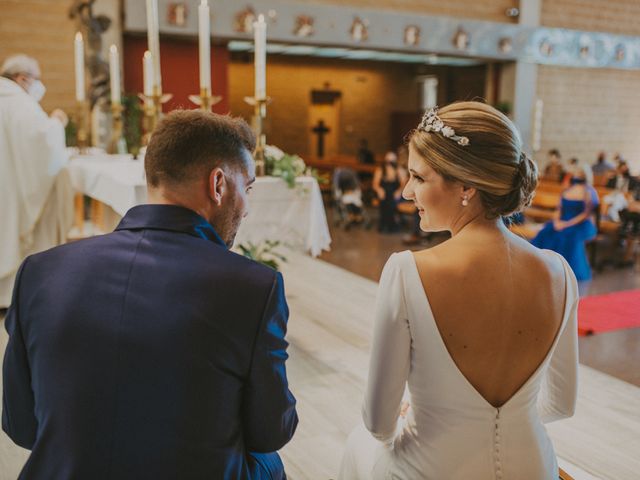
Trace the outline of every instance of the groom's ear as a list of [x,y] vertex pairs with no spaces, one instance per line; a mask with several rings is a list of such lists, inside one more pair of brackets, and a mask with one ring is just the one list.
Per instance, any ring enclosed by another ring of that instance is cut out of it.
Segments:
[[227,190],[227,183],[226,178],[224,172],[221,168],[217,167],[210,172],[208,183],[208,194],[209,196],[216,206],[221,207],[223,197]]

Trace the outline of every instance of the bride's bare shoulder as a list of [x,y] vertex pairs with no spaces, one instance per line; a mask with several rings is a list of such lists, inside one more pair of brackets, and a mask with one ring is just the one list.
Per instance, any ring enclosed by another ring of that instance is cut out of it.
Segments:
[[420,275],[424,277],[436,274],[440,276],[469,276],[472,270],[482,276],[482,271],[488,272],[501,270],[501,266],[510,270],[514,269],[521,270],[524,275],[538,277],[532,280],[541,280],[545,279],[557,282],[563,281],[564,277],[563,261],[557,253],[536,248],[524,239],[514,236],[507,236],[504,242],[447,241],[429,249],[412,252]]

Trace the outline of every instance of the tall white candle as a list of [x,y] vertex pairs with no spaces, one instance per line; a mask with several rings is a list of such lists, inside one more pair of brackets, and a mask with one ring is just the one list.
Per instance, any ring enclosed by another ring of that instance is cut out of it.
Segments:
[[211,93],[211,75],[210,52],[210,45],[211,41],[210,36],[210,11],[207,0],[202,0],[198,10],[199,18],[199,56],[200,78],[200,88],[207,88]]
[[85,101],[85,82],[84,59],[84,46],[82,34],[78,31],[75,36],[74,48],[75,58],[75,76],[76,98],[77,101]]
[[111,45],[109,53],[110,77],[111,100],[112,104],[121,104],[121,92],[120,69],[120,63],[118,50],[116,45]]
[[262,99],[266,97],[266,30],[267,26],[263,15],[259,15],[258,21],[254,23],[254,47],[255,53],[254,57],[255,77],[255,99]]
[[159,31],[158,8],[157,0],[146,0],[146,5],[148,36],[148,48],[151,53],[153,61],[153,77],[154,85],[157,85],[160,91],[162,90],[160,63],[160,52]]
[[153,63],[152,56],[151,52],[147,50],[144,54],[143,59],[143,89],[144,95],[149,97],[153,95]]

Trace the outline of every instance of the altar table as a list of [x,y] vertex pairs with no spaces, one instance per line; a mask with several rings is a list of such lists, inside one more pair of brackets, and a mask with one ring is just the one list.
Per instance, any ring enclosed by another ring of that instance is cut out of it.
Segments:
[[[258,177],[249,196],[249,214],[243,221],[235,241],[236,245],[247,242],[259,243],[265,240],[275,240],[299,250],[307,251],[316,258],[323,250],[329,250],[331,240],[320,189],[316,180],[311,177],[297,178],[295,188],[289,188],[283,180],[275,177]],[[94,222],[103,223],[102,204],[109,206],[120,217],[124,216],[129,208],[146,202],[146,182],[142,160],[135,160],[129,155],[120,155],[93,154],[91,155],[76,155],[72,157],[67,168],[74,188],[79,192],[94,199],[93,210]],[[78,200],[75,205],[78,210],[83,211],[82,201]]]

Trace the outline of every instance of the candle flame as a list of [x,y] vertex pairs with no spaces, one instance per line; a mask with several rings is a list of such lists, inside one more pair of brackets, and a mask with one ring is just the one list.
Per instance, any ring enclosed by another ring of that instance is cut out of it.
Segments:
[[116,54],[118,53],[118,49],[116,45],[114,44],[113,43],[110,47],[110,52]]
[[150,59],[152,56],[151,52],[148,50],[146,50],[144,54],[144,57],[145,59],[148,58]]
[[83,42],[83,38],[82,33],[78,31],[75,35],[75,41],[78,42]]

